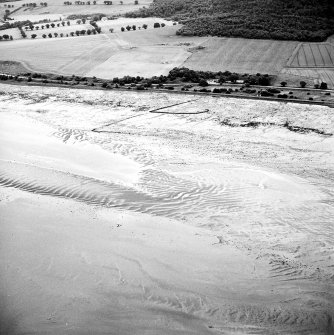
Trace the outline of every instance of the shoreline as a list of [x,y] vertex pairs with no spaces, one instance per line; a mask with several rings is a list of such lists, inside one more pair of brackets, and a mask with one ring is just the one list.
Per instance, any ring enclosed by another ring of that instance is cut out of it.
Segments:
[[[48,87],[71,88],[69,89],[89,90],[110,91],[112,90],[124,92],[134,91],[140,93],[163,93],[185,95],[189,95],[210,96],[218,98],[220,97],[225,98],[231,98],[251,100],[259,100],[279,102],[286,103],[303,104],[321,106],[326,106],[334,109],[334,102],[317,101],[313,101],[301,99],[295,99],[257,96],[246,96],[238,94],[234,94],[216,93],[209,92],[179,91],[164,89],[154,89],[138,90],[130,88],[103,88],[98,86],[78,85],[73,86],[69,85],[52,83],[25,82],[18,82],[14,80],[7,80],[5,81],[0,81],[0,83],[5,84],[19,86]],[[276,86],[268,86],[272,87],[276,88]],[[333,90],[325,90],[330,92]],[[310,89],[305,89],[306,92]]]

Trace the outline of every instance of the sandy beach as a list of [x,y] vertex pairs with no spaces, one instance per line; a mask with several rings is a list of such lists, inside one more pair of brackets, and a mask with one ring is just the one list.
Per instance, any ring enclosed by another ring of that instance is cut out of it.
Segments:
[[334,112],[329,107],[175,94],[80,90],[62,88],[0,85],[0,334],[111,334],[115,335],[198,334],[334,334],[334,329],[334,131]]

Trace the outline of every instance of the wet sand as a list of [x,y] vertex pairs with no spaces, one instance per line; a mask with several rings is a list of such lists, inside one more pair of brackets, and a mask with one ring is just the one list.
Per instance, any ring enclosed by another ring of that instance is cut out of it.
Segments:
[[[323,130],[327,135],[334,132],[333,110],[326,107],[205,97],[124,92],[108,92],[0,85],[0,240],[1,334],[297,334],[333,334],[334,286],[333,239],[334,147],[333,136],[325,136],[313,132],[301,133],[290,131],[283,126],[286,121],[293,126]],[[164,109],[168,114],[149,112],[155,109],[181,103],[187,103]],[[243,126],[256,120],[254,127]]]

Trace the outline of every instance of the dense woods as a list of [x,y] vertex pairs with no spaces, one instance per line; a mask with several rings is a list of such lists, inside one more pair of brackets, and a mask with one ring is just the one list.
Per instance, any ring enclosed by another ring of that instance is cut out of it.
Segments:
[[202,36],[206,35],[284,40],[317,41],[324,41],[329,35],[334,34],[334,3],[328,0],[238,0],[234,1],[228,0],[154,0],[151,6],[126,15],[131,16],[158,16],[177,20],[185,25],[177,33],[183,35],[195,35]]

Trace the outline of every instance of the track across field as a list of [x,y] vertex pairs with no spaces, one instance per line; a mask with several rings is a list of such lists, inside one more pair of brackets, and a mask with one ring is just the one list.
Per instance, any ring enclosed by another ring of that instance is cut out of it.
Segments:
[[288,62],[287,66],[292,67],[311,68],[318,67],[316,68],[323,67],[334,67],[334,46],[329,43],[300,43],[296,49],[293,53],[289,61]]

